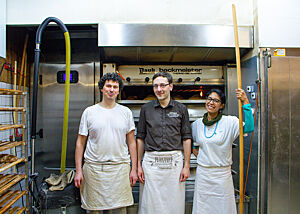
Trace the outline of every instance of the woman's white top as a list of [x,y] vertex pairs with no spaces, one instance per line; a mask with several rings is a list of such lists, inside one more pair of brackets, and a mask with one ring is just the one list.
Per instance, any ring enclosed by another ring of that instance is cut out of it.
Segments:
[[[218,124],[216,123],[211,126],[204,126],[201,117],[192,123],[192,133],[193,141],[195,146],[199,146],[199,151],[197,159],[197,163],[202,166],[207,167],[211,167],[230,166],[232,163],[232,144],[235,139],[239,136],[239,119],[235,116],[226,116],[224,114]],[[206,130],[206,135],[205,137],[204,127]]]

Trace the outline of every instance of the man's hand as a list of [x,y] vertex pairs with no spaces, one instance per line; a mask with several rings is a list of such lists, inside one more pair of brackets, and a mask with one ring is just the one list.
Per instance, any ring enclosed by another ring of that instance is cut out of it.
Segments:
[[184,167],[181,172],[180,175],[180,182],[182,182],[186,181],[186,179],[190,177],[190,169],[186,167]]
[[144,178],[144,174],[142,166],[139,164],[137,165],[139,165],[138,168],[138,178],[140,183],[144,184],[145,179]]
[[77,139],[76,144],[75,157],[76,173],[74,178],[74,182],[76,187],[79,188],[81,187],[83,181],[82,166],[82,160],[86,144],[87,140],[87,136],[81,135],[79,133]]
[[130,181],[131,187],[135,185],[135,184],[138,179],[136,169],[132,169],[130,173]]
[[75,186],[78,188],[80,188],[82,184],[83,178],[82,172],[81,171],[79,172],[76,171],[76,173],[74,179]]

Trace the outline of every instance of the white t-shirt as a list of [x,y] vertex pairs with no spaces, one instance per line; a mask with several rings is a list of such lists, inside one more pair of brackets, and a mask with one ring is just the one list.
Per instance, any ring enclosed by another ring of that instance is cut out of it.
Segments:
[[[235,139],[239,136],[239,119],[234,116],[227,116],[223,115],[217,126],[217,123],[211,126],[205,126],[206,132],[205,136],[204,129],[204,125],[201,118],[192,123],[192,135],[195,146],[199,146],[199,151],[197,159],[197,163],[202,166],[206,167],[210,167],[229,166],[232,164],[232,144]],[[214,135],[213,134],[216,127],[216,131]]]
[[80,135],[88,136],[88,138],[85,152],[84,154],[85,162],[94,163],[130,163],[130,158],[126,141],[126,134],[135,129],[132,113],[129,108],[118,104],[113,108],[109,109],[104,108],[98,104],[96,104],[85,109],[82,115],[79,130]]

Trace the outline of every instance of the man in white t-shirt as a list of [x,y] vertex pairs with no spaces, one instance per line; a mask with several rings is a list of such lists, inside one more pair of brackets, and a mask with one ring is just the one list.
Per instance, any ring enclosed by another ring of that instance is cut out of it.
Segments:
[[[76,174],[74,180],[76,187],[80,188],[82,208],[89,211],[89,213],[126,213],[126,207],[133,204],[132,192],[131,188],[137,180],[137,158],[136,143],[134,133],[135,127],[132,113],[129,108],[116,103],[116,99],[123,86],[122,80],[117,73],[106,73],[100,80],[98,84],[103,97],[101,102],[85,109],[82,115],[80,124],[78,137],[76,143],[75,159],[76,165]],[[82,160],[84,156],[84,164],[82,168]],[[130,159],[131,161],[131,170],[130,167]]]

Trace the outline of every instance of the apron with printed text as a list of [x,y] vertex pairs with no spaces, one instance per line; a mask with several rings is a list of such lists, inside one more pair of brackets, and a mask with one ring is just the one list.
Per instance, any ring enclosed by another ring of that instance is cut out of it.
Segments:
[[156,214],[160,213],[169,214],[183,214],[185,209],[185,182],[180,182],[180,174],[183,167],[183,156],[182,151],[172,151],[168,152],[145,152],[145,153],[142,165],[144,173],[145,179],[145,184],[140,185],[139,213],[140,214]]

